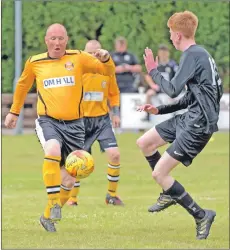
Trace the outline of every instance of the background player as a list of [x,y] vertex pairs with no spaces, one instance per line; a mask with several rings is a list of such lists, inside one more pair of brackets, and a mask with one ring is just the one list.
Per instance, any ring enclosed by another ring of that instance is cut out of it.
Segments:
[[[115,76],[110,77],[97,74],[88,73],[83,76],[83,90],[84,88],[83,101],[84,120],[85,128],[85,150],[91,153],[91,148],[96,139],[99,143],[103,153],[105,151],[108,158],[108,172],[107,176],[108,180],[108,192],[106,196],[106,203],[114,205],[124,205],[123,203],[117,195],[117,189],[120,172],[120,155],[116,139],[112,127],[109,114],[108,101],[111,108],[111,115],[112,123],[115,128],[120,126],[119,108],[120,94]],[[89,40],[85,46],[85,51],[93,55],[99,49],[101,49],[101,44],[96,40]],[[68,202],[69,205],[77,205],[78,200],[77,199],[80,187],[80,180],[77,180],[71,193],[71,197]]]

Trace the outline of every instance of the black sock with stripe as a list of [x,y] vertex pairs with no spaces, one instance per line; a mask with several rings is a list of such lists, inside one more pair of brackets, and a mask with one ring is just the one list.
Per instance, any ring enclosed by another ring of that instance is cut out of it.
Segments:
[[178,204],[179,204],[183,207],[196,219],[201,219],[205,216],[205,212],[192,198],[185,190],[183,186],[178,182],[175,180],[173,184],[168,190],[164,191],[164,194],[169,195],[174,199],[176,200]]

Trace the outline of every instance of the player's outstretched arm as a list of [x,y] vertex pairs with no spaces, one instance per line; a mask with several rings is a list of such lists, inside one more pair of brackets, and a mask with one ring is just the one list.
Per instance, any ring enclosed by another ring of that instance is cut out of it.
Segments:
[[188,55],[188,53],[184,53],[180,61],[180,64],[177,71],[175,75],[171,81],[167,81],[161,74],[157,69],[158,63],[157,56],[155,60],[151,49],[147,48],[146,47],[144,56],[145,64],[148,73],[152,78],[155,83],[160,86],[160,87],[166,94],[172,98],[176,97],[181,93],[185,86],[189,81],[191,79],[194,77],[196,65],[195,66],[195,61],[192,55]]
[[137,107],[137,111],[142,112],[142,111],[146,111],[148,113],[152,114],[157,115],[159,112],[158,108],[150,104],[145,104]]
[[137,107],[137,111],[141,111],[139,112],[145,111],[151,114],[157,115],[160,114],[165,114],[172,113],[179,110],[187,108],[189,104],[189,100],[191,100],[191,98],[189,96],[193,94],[191,92],[187,92],[184,96],[175,103],[173,104],[165,105],[161,105],[157,107],[154,106],[150,104],[147,104]]
[[81,52],[81,60],[83,73],[96,73],[109,76],[115,74],[115,66],[113,60],[112,60],[108,51],[103,49],[98,49],[93,56],[85,52]]
[[26,63],[23,71],[17,83],[13,99],[13,103],[11,107],[10,112],[14,114],[19,115],[21,108],[23,105],[27,94],[31,88],[33,84],[35,77],[35,76],[32,69],[32,64],[30,61],[30,59],[28,59]]
[[186,94],[176,102],[172,104],[166,105],[161,105],[157,107],[158,109],[158,114],[165,114],[172,113],[179,110],[185,109],[187,108],[189,104],[189,100],[191,100],[191,97],[189,97],[193,94],[190,92],[186,92]]
[[27,94],[30,89],[31,88],[34,81],[35,77],[33,73],[32,66],[29,58],[26,63],[23,71],[17,83],[13,99],[13,103],[11,107],[10,112],[6,117],[5,122],[5,126],[8,128],[14,128],[16,125],[17,120],[20,113],[20,111],[24,103]]

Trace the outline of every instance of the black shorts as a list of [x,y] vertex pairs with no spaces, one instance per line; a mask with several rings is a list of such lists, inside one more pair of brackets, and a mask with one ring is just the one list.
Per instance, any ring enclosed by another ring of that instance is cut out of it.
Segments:
[[68,155],[73,151],[79,149],[83,149],[84,145],[84,141],[85,133],[84,127],[83,118],[71,121],[60,121],[50,117],[46,116],[38,117],[35,121],[36,126],[35,130],[38,138],[43,148],[45,143],[45,142],[51,139],[55,139],[60,143],[61,147],[61,161],[60,166],[63,166]]
[[205,128],[197,128],[193,126],[184,125],[183,121],[184,115],[178,115],[155,126],[157,131],[163,140],[172,144],[166,150],[170,156],[184,164],[185,166],[189,166],[192,162],[195,157],[200,153],[208,142],[212,135],[213,134],[205,134],[204,132]]
[[102,116],[96,117],[84,117],[85,131],[85,145],[84,150],[85,150],[90,153],[91,153],[91,148],[93,144],[96,140],[99,142],[101,150],[103,153],[107,148],[117,147],[117,142],[113,131],[109,114],[107,114]]

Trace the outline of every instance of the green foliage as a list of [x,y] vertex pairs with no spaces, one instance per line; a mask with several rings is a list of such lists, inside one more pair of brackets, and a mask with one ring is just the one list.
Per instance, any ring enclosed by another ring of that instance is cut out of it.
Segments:
[[13,81],[14,77],[14,18],[13,20],[14,14],[14,3],[10,1],[3,1],[2,4],[2,34],[1,32],[2,38],[2,46],[1,50],[2,58],[2,92],[12,92]]
[[[199,17],[199,25],[197,33],[197,43],[203,45],[212,55],[215,59],[218,66],[226,87],[229,85],[229,3],[225,2],[196,1],[150,1],[144,0],[142,1],[45,1],[23,1],[23,18],[22,22],[23,28],[23,63],[31,55],[45,51],[44,37],[46,29],[49,25],[55,22],[61,23],[66,26],[69,36],[69,48],[76,49],[74,48],[83,49],[87,40],[92,39],[97,39],[101,41],[104,47],[112,52],[115,37],[122,35],[128,39],[129,46],[129,50],[138,56],[141,64],[143,64],[143,51],[146,46],[151,47],[156,54],[159,43],[167,43],[171,49],[171,57],[178,61],[181,53],[174,49],[169,39],[169,34],[167,26],[167,20],[174,12],[183,11],[187,9],[193,11]],[[2,74],[3,92],[11,92],[14,73],[14,5],[13,1],[2,1],[2,18]]]

